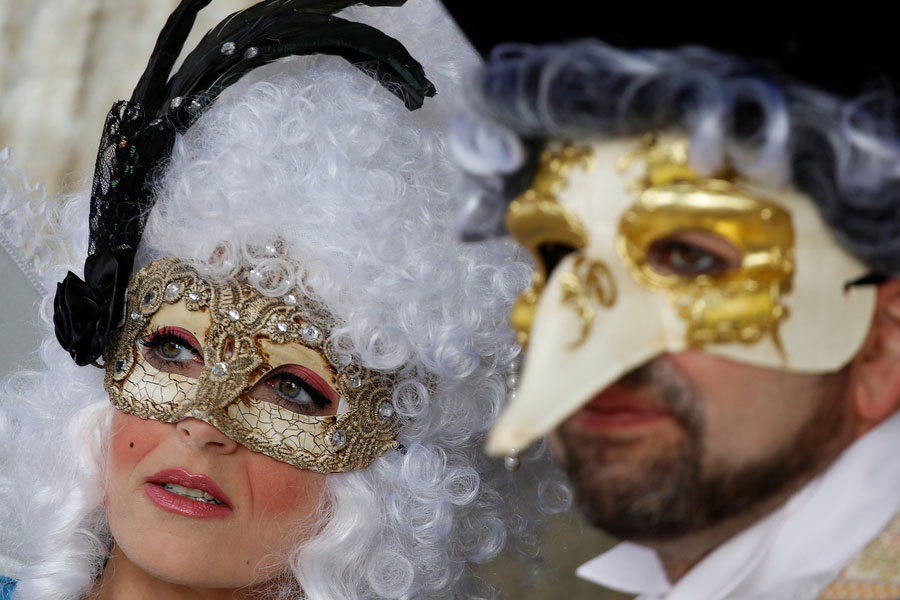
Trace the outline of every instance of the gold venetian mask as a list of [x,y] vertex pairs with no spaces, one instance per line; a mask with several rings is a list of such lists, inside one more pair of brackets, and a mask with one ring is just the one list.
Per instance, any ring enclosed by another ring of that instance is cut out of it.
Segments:
[[295,294],[277,298],[265,297],[244,280],[215,285],[203,280],[191,266],[171,258],[150,263],[135,275],[129,288],[126,323],[106,347],[106,388],[115,407],[137,417],[171,423],[187,418],[203,419],[243,446],[299,468],[328,473],[364,468],[389,449],[396,448],[397,424],[391,402],[393,383],[392,376],[362,368],[349,355],[337,353],[328,339],[334,320],[326,308]]
[[838,245],[808,199],[791,189],[763,190],[727,171],[703,178],[688,163],[689,142],[681,137],[646,138],[600,142],[580,149],[566,144],[550,144],[532,188],[510,205],[506,226],[515,239],[534,254],[538,264],[533,285],[517,301],[512,320],[521,342],[528,344],[528,357],[516,397],[498,421],[487,446],[494,455],[523,448],[554,427],[623,374],[659,354],[694,348],[749,364],[797,372],[822,373],[839,369],[855,354],[865,338],[874,306],[874,290],[846,286],[866,273],[866,268]]

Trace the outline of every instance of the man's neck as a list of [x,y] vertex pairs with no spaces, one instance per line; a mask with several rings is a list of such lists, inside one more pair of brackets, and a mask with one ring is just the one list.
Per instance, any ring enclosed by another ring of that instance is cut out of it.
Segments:
[[669,581],[674,584],[678,581],[709,554],[721,545],[770,514],[785,503],[791,496],[807,484],[815,475],[811,475],[794,483],[750,510],[718,523],[711,527],[666,540],[634,540],[635,542],[654,550],[663,566]]

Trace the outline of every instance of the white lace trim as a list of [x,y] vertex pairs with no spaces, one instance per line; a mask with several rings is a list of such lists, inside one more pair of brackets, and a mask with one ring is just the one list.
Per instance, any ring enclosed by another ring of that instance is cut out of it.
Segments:
[[45,206],[45,190],[42,184],[29,184],[24,173],[11,164],[11,153],[8,147],[0,150],[0,245],[8,254],[34,287],[43,295],[50,291],[49,284],[41,277],[42,267],[48,264],[49,249],[41,245],[39,240],[46,221]]

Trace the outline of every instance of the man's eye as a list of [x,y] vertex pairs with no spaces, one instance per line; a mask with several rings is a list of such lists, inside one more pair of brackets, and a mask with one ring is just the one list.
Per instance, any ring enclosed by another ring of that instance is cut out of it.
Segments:
[[656,271],[664,275],[675,275],[689,277],[704,275],[715,277],[739,265],[739,257],[725,256],[704,244],[697,243],[676,238],[671,238],[654,242],[648,252],[648,258],[651,265]]

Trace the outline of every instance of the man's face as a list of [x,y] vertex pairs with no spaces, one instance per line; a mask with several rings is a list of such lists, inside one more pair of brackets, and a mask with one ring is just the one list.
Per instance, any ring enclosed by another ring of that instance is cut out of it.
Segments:
[[580,507],[589,521],[617,537],[636,540],[665,540],[707,528],[739,515],[762,514],[823,469],[852,440],[853,432],[845,371],[827,375],[802,375],[749,366],[700,352],[690,351],[662,356],[625,375],[592,399],[560,426],[551,437],[558,458],[576,486]]
[[[546,152],[532,187],[508,207],[507,226],[514,238],[535,255],[537,267],[533,286],[520,295],[511,318],[528,353],[515,398],[505,410],[488,438],[487,450],[495,455],[519,451],[556,427],[624,375],[659,356],[698,351],[753,367],[730,378],[715,377],[724,390],[706,386],[706,377],[693,377],[694,368],[673,369],[698,399],[688,404],[709,432],[718,425],[719,394],[748,394],[729,402],[739,411],[760,401],[748,390],[771,380],[763,395],[779,409],[792,395],[781,396],[775,373],[820,374],[838,372],[852,360],[865,340],[875,307],[875,288],[851,285],[869,271],[835,241],[809,198],[788,187],[762,189],[726,170],[709,176],[696,173],[688,163],[689,145],[683,138],[662,136],[646,140],[608,140],[581,147],[555,143]],[[736,385],[746,389],[725,392]]]

